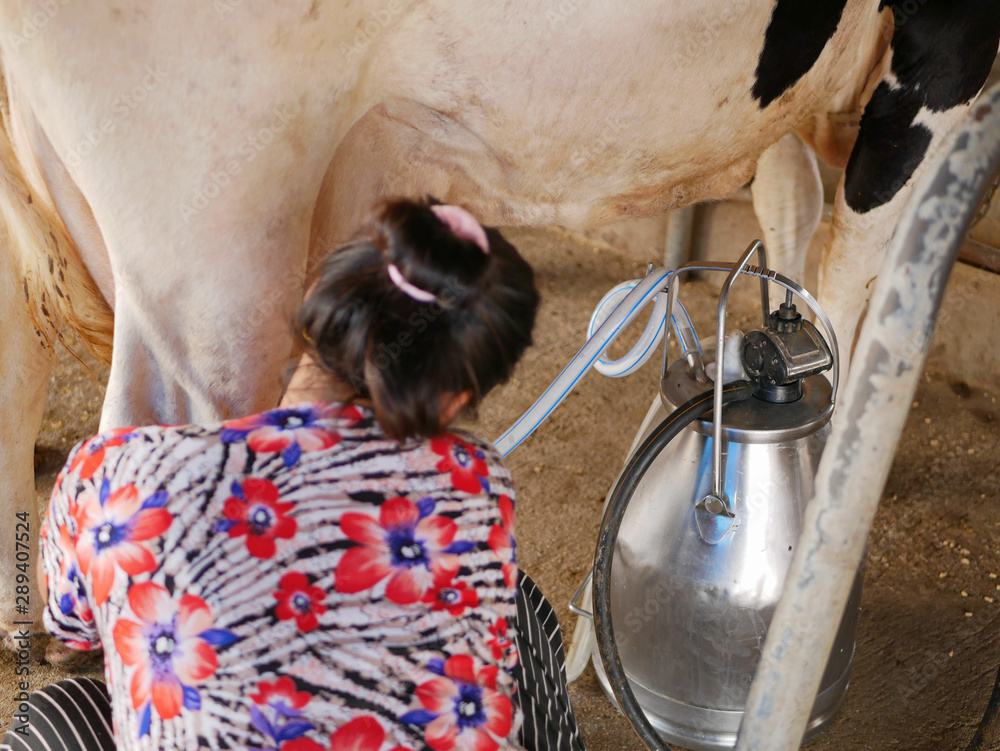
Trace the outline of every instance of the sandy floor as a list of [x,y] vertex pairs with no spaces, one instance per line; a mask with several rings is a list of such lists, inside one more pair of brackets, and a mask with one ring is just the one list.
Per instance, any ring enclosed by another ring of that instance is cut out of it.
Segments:
[[[846,704],[829,729],[805,747],[809,749],[964,749],[984,708],[1000,658],[1000,580],[991,577],[1000,570],[1000,412],[995,397],[930,372],[921,385],[871,536],[853,677]],[[604,498],[656,389],[655,364],[625,380],[611,380],[592,373],[539,431],[508,459],[518,488],[519,560],[553,601],[568,637],[576,621],[566,608],[570,596],[590,566]],[[581,345],[587,317],[600,297],[619,281],[643,275],[646,264],[631,256],[591,245],[556,231],[511,231],[509,235],[535,265],[545,301],[533,346],[513,381],[491,397],[481,412],[476,430],[494,438],[530,404]],[[102,388],[79,364],[63,352],[59,369],[53,376],[45,425],[36,454],[40,505],[70,445],[95,430]],[[571,690],[587,746],[591,751],[622,751],[642,747],[616,710],[606,701],[590,668]],[[710,331],[714,301],[708,284],[692,283],[683,291],[699,330]],[[0,722],[8,723],[14,706],[8,686],[14,670],[8,655],[0,655]],[[738,296],[733,326],[756,316],[751,291]],[[64,676],[66,669],[37,664],[31,677],[36,687]],[[80,666],[100,674],[99,665]],[[105,369],[92,366],[103,381]]]

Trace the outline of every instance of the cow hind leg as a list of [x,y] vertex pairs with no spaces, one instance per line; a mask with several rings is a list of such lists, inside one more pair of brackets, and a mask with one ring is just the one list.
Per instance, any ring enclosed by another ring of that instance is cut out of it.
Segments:
[[0,319],[4,324],[0,339],[0,417],[0,478],[0,564],[0,630],[12,635],[34,623],[33,631],[40,631],[42,604],[35,580],[39,523],[35,493],[33,459],[35,440],[40,429],[51,362],[51,352],[41,343],[25,301],[20,270],[9,251],[7,238],[0,239]]
[[[63,325],[73,328],[96,355],[108,358],[112,316],[81,262],[67,231],[51,204],[32,188],[16,156],[10,134],[10,114],[4,106],[4,116],[0,134],[0,322],[0,427],[0,587],[0,629],[9,633],[20,632],[28,622],[40,630],[40,614],[43,606],[35,582],[39,522],[35,498],[34,473],[34,444],[41,424],[54,344]],[[0,70],[0,103],[7,103],[6,79]]]
[[910,16],[896,18],[889,69],[875,87],[861,119],[859,134],[837,191],[831,235],[820,270],[820,300],[838,332],[842,368],[848,366],[850,349],[898,219],[914,185],[933,162],[948,134],[967,110],[986,81],[1000,42],[1000,15],[996,11],[995,0],[966,0],[957,3],[944,0],[924,0]]

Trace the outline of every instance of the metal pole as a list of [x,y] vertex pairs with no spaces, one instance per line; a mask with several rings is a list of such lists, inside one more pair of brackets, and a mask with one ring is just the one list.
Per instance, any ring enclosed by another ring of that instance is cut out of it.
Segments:
[[672,210],[668,217],[664,253],[664,266],[669,269],[675,269],[690,260],[695,206],[691,205]]
[[785,583],[785,591],[775,613],[751,690],[736,751],[790,751],[799,747],[872,522],[923,366],[950,270],[973,215],[1000,169],[1000,89],[998,85],[975,107],[952,136],[942,159],[917,187],[900,220],[874,291],[829,441],[818,469],[814,497],[807,508],[803,531]]

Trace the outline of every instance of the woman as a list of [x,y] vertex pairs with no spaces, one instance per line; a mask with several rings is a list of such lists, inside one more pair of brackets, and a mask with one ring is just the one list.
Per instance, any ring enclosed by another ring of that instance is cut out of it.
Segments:
[[43,533],[42,557],[48,589],[46,627],[76,649],[104,648],[111,709],[101,684],[67,680],[33,696],[31,739],[9,732],[6,741],[15,749],[273,749],[279,751],[450,749],[582,748],[566,692],[558,628],[550,606],[514,565],[514,494],[509,473],[490,444],[446,426],[509,375],[529,342],[538,300],[530,268],[496,230],[486,230],[458,207],[397,202],[385,204],[353,241],[329,257],[297,320],[306,350],[279,409],[216,425],[119,429],[91,439],[74,449],[55,487]]

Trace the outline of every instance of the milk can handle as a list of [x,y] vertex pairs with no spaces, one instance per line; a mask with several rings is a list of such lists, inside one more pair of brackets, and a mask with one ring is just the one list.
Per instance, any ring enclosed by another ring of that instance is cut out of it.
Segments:
[[[724,474],[722,466],[722,413],[723,399],[722,388],[724,373],[725,339],[725,328],[729,294],[736,279],[744,270],[753,254],[757,252],[760,268],[767,269],[766,251],[763,244],[760,240],[756,240],[749,245],[728,275],[724,283],[719,297],[716,348],[716,369],[713,404],[713,494],[722,504],[729,516],[733,515],[724,494]],[[768,326],[769,306],[767,280],[761,277],[761,288],[764,324]]]

